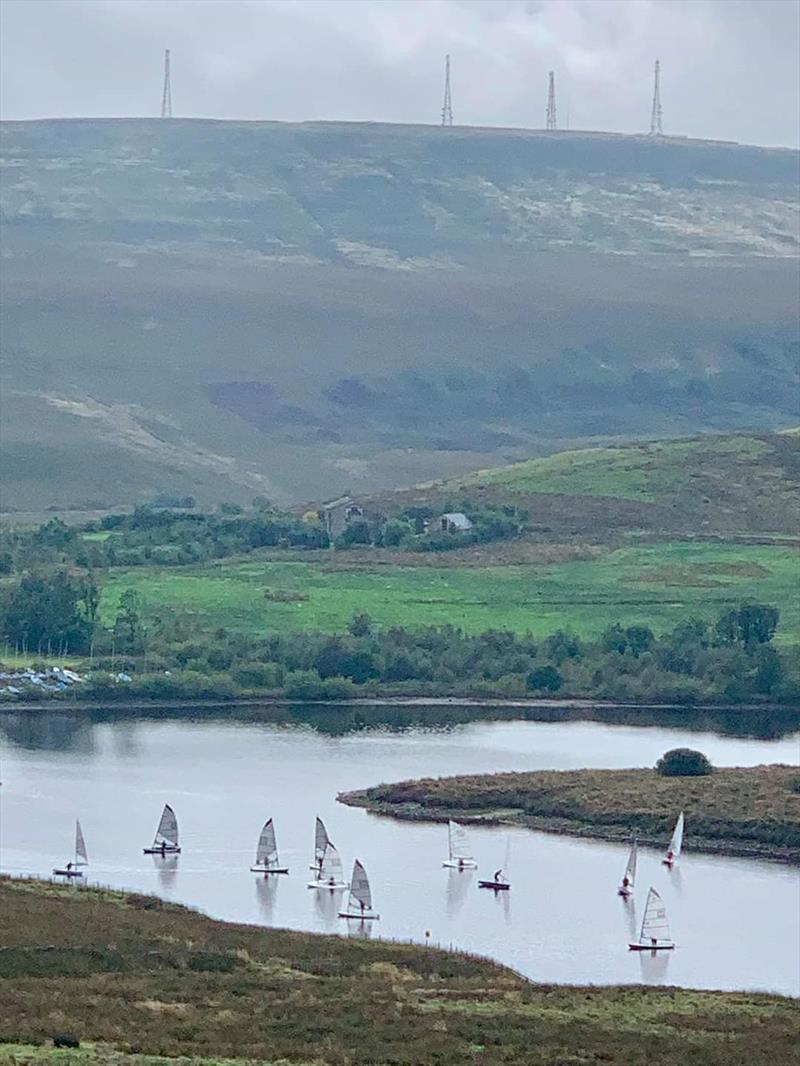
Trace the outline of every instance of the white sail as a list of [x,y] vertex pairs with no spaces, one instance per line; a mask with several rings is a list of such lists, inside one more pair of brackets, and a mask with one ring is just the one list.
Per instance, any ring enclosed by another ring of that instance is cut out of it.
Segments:
[[326,848],[323,857],[319,878],[320,882],[327,882],[339,884],[343,884],[343,867],[341,859],[338,852],[334,846],[329,843]]
[[363,911],[370,911],[372,907],[372,899],[369,881],[365,869],[359,860],[355,860],[352,875],[348,908],[356,912]]
[[315,826],[315,842],[314,855],[315,865],[319,866],[324,857],[326,849],[331,843],[325,826],[321,818],[317,816]]
[[634,839],[629,855],[623,879],[623,885],[632,889],[635,883],[638,853],[638,842]]
[[644,945],[654,943],[658,944],[671,943],[670,933],[665,906],[656,890],[651,887],[648,893],[642,924],[640,936],[640,943]]
[[449,854],[450,860],[472,860],[472,856],[469,848],[467,834],[465,827],[451,820],[448,822],[449,838]]
[[272,818],[270,818],[263,827],[258,841],[256,859],[256,865],[263,866],[267,869],[277,866],[278,862],[278,855],[275,832]]
[[174,812],[170,805],[165,804],[154,840],[154,848],[160,847],[162,842],[169,847],[177,847],[178,843],[178,829],[177,820]]
[[675,825],[668,849],[666,857],[669,861],[673,861],[677,860],[681,852],[684,832],[684,812],[682,811],[679,815]]
[[79,820],[76,820],[75,851],[75,865],[88,865],[88,860],[86,846]]

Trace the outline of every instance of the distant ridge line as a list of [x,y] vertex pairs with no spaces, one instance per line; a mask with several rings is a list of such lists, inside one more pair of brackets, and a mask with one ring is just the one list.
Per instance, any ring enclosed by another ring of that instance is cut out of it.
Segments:
[[[170,127],[173,132],[183,125],[206,125],[240,127],[266,127],[284,129],[304,129],[325,128],[407,131],[416,131],[453,140],[473,135],[530,137],[545,140],[600,140],[639,141],[655,150],[684,145],[695,146],[725,147],[800,155],[800,148],[784,145],[761,145],[724,139],[688,137],[683,135],[667,134],[654,139],[646,132],[628,133],[619,131],[566,129],[550,130],[539,128],[504,126],[480,126],[461,124],[445,131],[439,123],[397,123],[374,121],[358,121],[327,119],[312,119],[295,122],[273,119],[243,119],[200,117],[172,118]],[[0,128],[23,127],[51,124],[94,124],[101,125],[148,124],[157,127],[163,125],[160,118],[152,116],[71,116],[21,119],[0,118]]]

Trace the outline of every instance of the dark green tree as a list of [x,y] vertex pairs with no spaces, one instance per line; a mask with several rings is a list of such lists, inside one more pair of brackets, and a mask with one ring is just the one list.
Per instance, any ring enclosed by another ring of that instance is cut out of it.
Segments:
[[656,771],[663,776],[703,776],[711,774],[713,770],[712,764],[702,752],[686,748],[676,748],[667,752],[656,762]]
[[86,584],[62,570],[51,574],[27,574],[12,588],[7,596],[2,622],[3,635],[6,640],[30,651],[44,652],[48,647],[74,653],[88,652],[95,624],[91,606],[87,606],[86,597],[88,593]]
[[716,626],[716,633],[719,640],[724,643],[738,643],[750,646],[769,643],[774,636],[780,617],[780,611],[772,606],[757,604],[742,604],[739,608],[726,612],[720,616]]

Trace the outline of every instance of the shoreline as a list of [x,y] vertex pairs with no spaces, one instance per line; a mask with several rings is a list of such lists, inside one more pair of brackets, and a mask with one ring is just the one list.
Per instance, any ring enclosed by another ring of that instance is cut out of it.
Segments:
[[[336,798],[342,805],[360,808],[375,816],[410,821],[445,823],[451,819],[467,825],[498,826],[515,826],[556,835],[629,845],[633,835],[642,846],[664,849],[669,834],[661,827],[648,829],[647,822],[652,822],[652,810],[640,811],[622,801],[616,820],[592,811],[590,802],[572,816],[535,812],[536,785],[542,805],[555,802],[564,807],[571,805],[566,790],[572,782],[582,782],[589,789],[604,781],[607,798],[613,803],[615,786],[626,775],[655,773],[650,771],[599,770],[544,771],[529,773],[488,774],[385,785],[339,793]],[[739,838],[740,824],[729,816],[728,825],[732,835],[704,836],[701,827],[691,832],[687,851],[691,853],[728,856],[800,867],[800,843],[778,844],[763,840]],[[472,806],[459,804],[457,795],[447,795],[448,786],[466,792],[484,787],[495,803],[477,804],[474,791]],[[711,780],[704,778],[654,778],[654,787],[665,782],[676,783],[667,786],[678,790],[678,783]],[[418,796],[392,800],[374,794],[392,789],[399,795],[412,789]],[[718,782],[728,769],[746,774],[771,767],[720,768],[715,771]],[[508,783],[515,787],[507,806],[499,805],[497,797]],[[688,804],[687,794],[669,798],[676,810]],[[526,786],[531,790],[528,810],[517,805]],[[687,823],[709,817],[708,812],[693,814],[689,806]],[[784,767],[789,771],[800,779],[800,767]],[[725,811],[725,798],[721,794],[716,801]],[[429,798],[424,797],[425,787],[429,786]]]
[[710,713],[738,713],[759,712],[797,714],[800,729],[800,707],[793,704],[773,703],[701,703],[693,704],[627,701],[605,701],[581,697],[554,699],[448,696],[399,696],[384,695],[358,697],[340,700],[300,700],[274,696],[237,697],[229,699],[185,699],[75,700],[55,698],[34,701],[18,700],[0,702],[0,714],[22,711],[67,711],[83,712],[101,709],[105,712],[131,712],[151,710],[230,710],[259,708],[282,708],[303,706],[341,708],[380,707],[450,707],[472,709],[500,708],[507,709],[555,711],[571,710],[664,712],[693,714]]

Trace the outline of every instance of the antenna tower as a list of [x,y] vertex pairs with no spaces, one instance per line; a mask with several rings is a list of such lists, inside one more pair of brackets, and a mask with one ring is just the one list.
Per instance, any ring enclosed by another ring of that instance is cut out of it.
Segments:
[[453,121],[450,74],[450,56],[448,53],[445,58],[445,82],[443,104],[441,112],[441,122],[442,126],[453,126]]
[[166,48],[164,56],[164,77],[162,98],[161,111],[161,118],[172,118],[172,102],[171,91],[170,68],[170,50]]
[[546,122],[546,130],[557,130],[557,119],[555,93],[555,85],[554,72],[550,71],[548,77],[548,92]]
[[659,136],[663,135],[662,122],[662,110],[660,94],[660,63],[658,59],[655,61],[654,78],[654,88],[652,104],[650,131],[650,136]]

